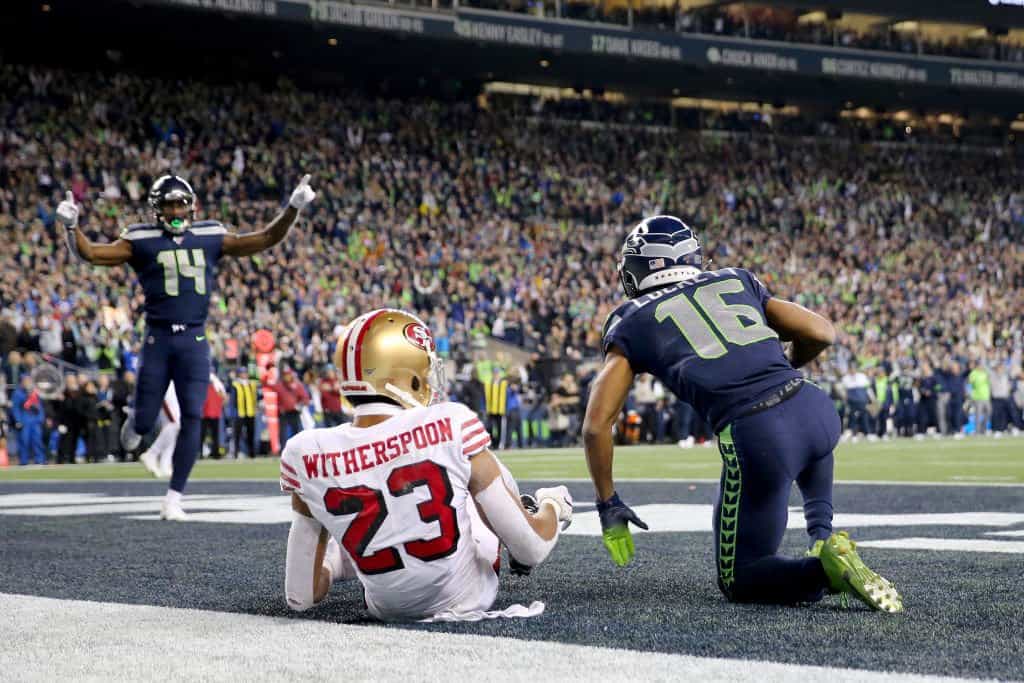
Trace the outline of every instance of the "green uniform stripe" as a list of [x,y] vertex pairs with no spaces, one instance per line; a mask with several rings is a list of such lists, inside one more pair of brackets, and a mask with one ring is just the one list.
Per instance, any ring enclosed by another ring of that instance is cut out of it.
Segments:
[[718,567],[719,578],[726,589],[730,589],[734,581],[736,545],[738,533],[738,518],[741,488],[741,474],[738,459],[730,425],[718,434],[719,449],[723,462],[723,482],[721,494],[721,504],[719,524]]

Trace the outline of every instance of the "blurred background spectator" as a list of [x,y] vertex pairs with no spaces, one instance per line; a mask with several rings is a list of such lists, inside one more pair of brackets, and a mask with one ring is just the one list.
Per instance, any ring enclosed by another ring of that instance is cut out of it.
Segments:
[[[614,272],[622,236],[640,217],[676,213],[697,228],[712,267],[749,267],[777,294],[817,310],[836,322],[841,336],[833,350],[807,373],[833,390],[851,432],[885,435],[889,418],[902,434],[962,434],[983,422],[993,363],[1006,368],[1011,385],[997,384],[997,401],[1010,397],[1009,415],[1019,416],[1024,317],[1024,211],[1020,159],[1012,148],[959,144],[950,136],[902,138],[857,122],[790,121],[784,124],[722,114],[670,121],[669,109],[496,96],[477,100],[383,99],[352,91],[299,91],[285,83],[269,90],[255,84],[171,83],[125,73],[83,73],[7,64],[0,68],[0,226],[10,247],[0,252],[0,367],[11,399],[6,422],[29,440],[29,460],[38,458],[35,427],[26,432],[14,392],[41,363],[56,363],[69,378],[50,410],[57,435],[42,444],[58,460],[124,458],[113,439],[133,384],[142,332],[141,298],[129,269],[101,269],[70,262],[52,215],[66,187],[83,206],[83,226],[95,239],[114,240],[121,225],[147,218],[143,195],[155,176],[171,168],[189,178],[198,192],[198,216],[220,219],[241,232],[258,228],[274,215],[303,167],[315,171],[319,197],[309,216],[279,248],[254,260],[227,260],[221,266],[208,332],[219,375],[232,389],[221,417],[236,455],[267,452],[252,342],[256,330],[267,330],[277,341],[270,360],[288,371],[276,384],[285,436],[299,429],[303,407],[318,407],[322,423],[336,423],[345,412],[332,383],[330,361],[341,326],[366,310],[384,305],[413,309],[432,329],[449,371],[451,395],[494,419],[507,446],[576,443],[587,387],[600,357],[600,325],[622,298]],[[629,404],[640,416],[639,440],[694,443],[707,439],[707,428],[662,390],[643,385]],[[841,379],[872,367],[872,378],[857,383],[875,393],[874,403],[853,402]],[[893,388],[892,413],[880,418],[879,381]],[[975,411],[964,415],[968,386]],[[496,376],[498,402],[487,400]]]

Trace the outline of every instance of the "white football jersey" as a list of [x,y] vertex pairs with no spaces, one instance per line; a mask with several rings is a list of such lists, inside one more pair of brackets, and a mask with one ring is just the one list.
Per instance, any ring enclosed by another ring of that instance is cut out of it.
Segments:
[[355,566],[371,614],[382,619],[426,618],[447,610],[458,612],[489,609],[496,595],[498,582],[495,570],[496,547],[491,544],[486,558],[472,532],[476,506],[469,494],[470,458],[489,447],[491,439],[477,416],[463,404],[451,402],[405,410],[372,427],[358,428],[348,423],[334,428],[305,430],[288,441],[281,457],[281,489],[299,494],[317,520],[335,537]]

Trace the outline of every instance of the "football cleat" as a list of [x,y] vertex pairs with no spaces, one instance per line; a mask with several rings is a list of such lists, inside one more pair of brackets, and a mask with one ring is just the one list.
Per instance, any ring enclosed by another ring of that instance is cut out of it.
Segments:
[[[533,567],[519,562],[509,554],[509,567],[512,574],[516,576],[528,576],[531,572]],[[537,501],[532,495],[526,494],[521,494],[520,499],[523,507],[531,514],[535,514],[539,511],[539,507]]]
[[161,478],[162,473],[159,464],[157,454],[147,451],[140,456],[139,460],[154,477]]
[[136,450],[139,446],[142,440],[142,435],[137,434],[134,428],[135,424],[133,411],[129,411],[120,432],[120,438],[121,444],[125,451],[130,452]]
[[160,517],[162,520],[183,522],[188,520],[188,516],[183,509],[180,502],[171,502],[164,500],[162,504]]
[[[849,594],[863,602],[874,610],[896,613],[903,611],[902,599],[893,584],[867,567],[856,551],[856,544],[850,540],[848,533],[844,531],[835,533],[822,543],[818,555],[830,584],[830,589],[836,592]],[[817,546],[817,542],[808,553],[811,554]]]
[[[824,540],[819,539],[815,541],[813,545],[805,553],[805,557],[811,558],[812,557],[820,560],[822,547],[823,548]],[[828,593],[832,595],[839,594],[840,604],[843,609],[849,609],[849,600],[848,593],[844,592],[838,592],[830,586],[828,589]]]

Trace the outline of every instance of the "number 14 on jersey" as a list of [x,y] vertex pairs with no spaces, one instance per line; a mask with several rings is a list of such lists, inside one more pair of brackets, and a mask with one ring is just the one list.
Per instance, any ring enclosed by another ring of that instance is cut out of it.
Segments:
[[169,296],[178,296],[180,291],[179,278],[190,278],[194,280],[194,289],[196,293],[202,295],[206,295],[206,264],[204,251],[200,249],[168,249],[158,253],[156,257],[157,262],[163,266],[164,272],[165,293]]

